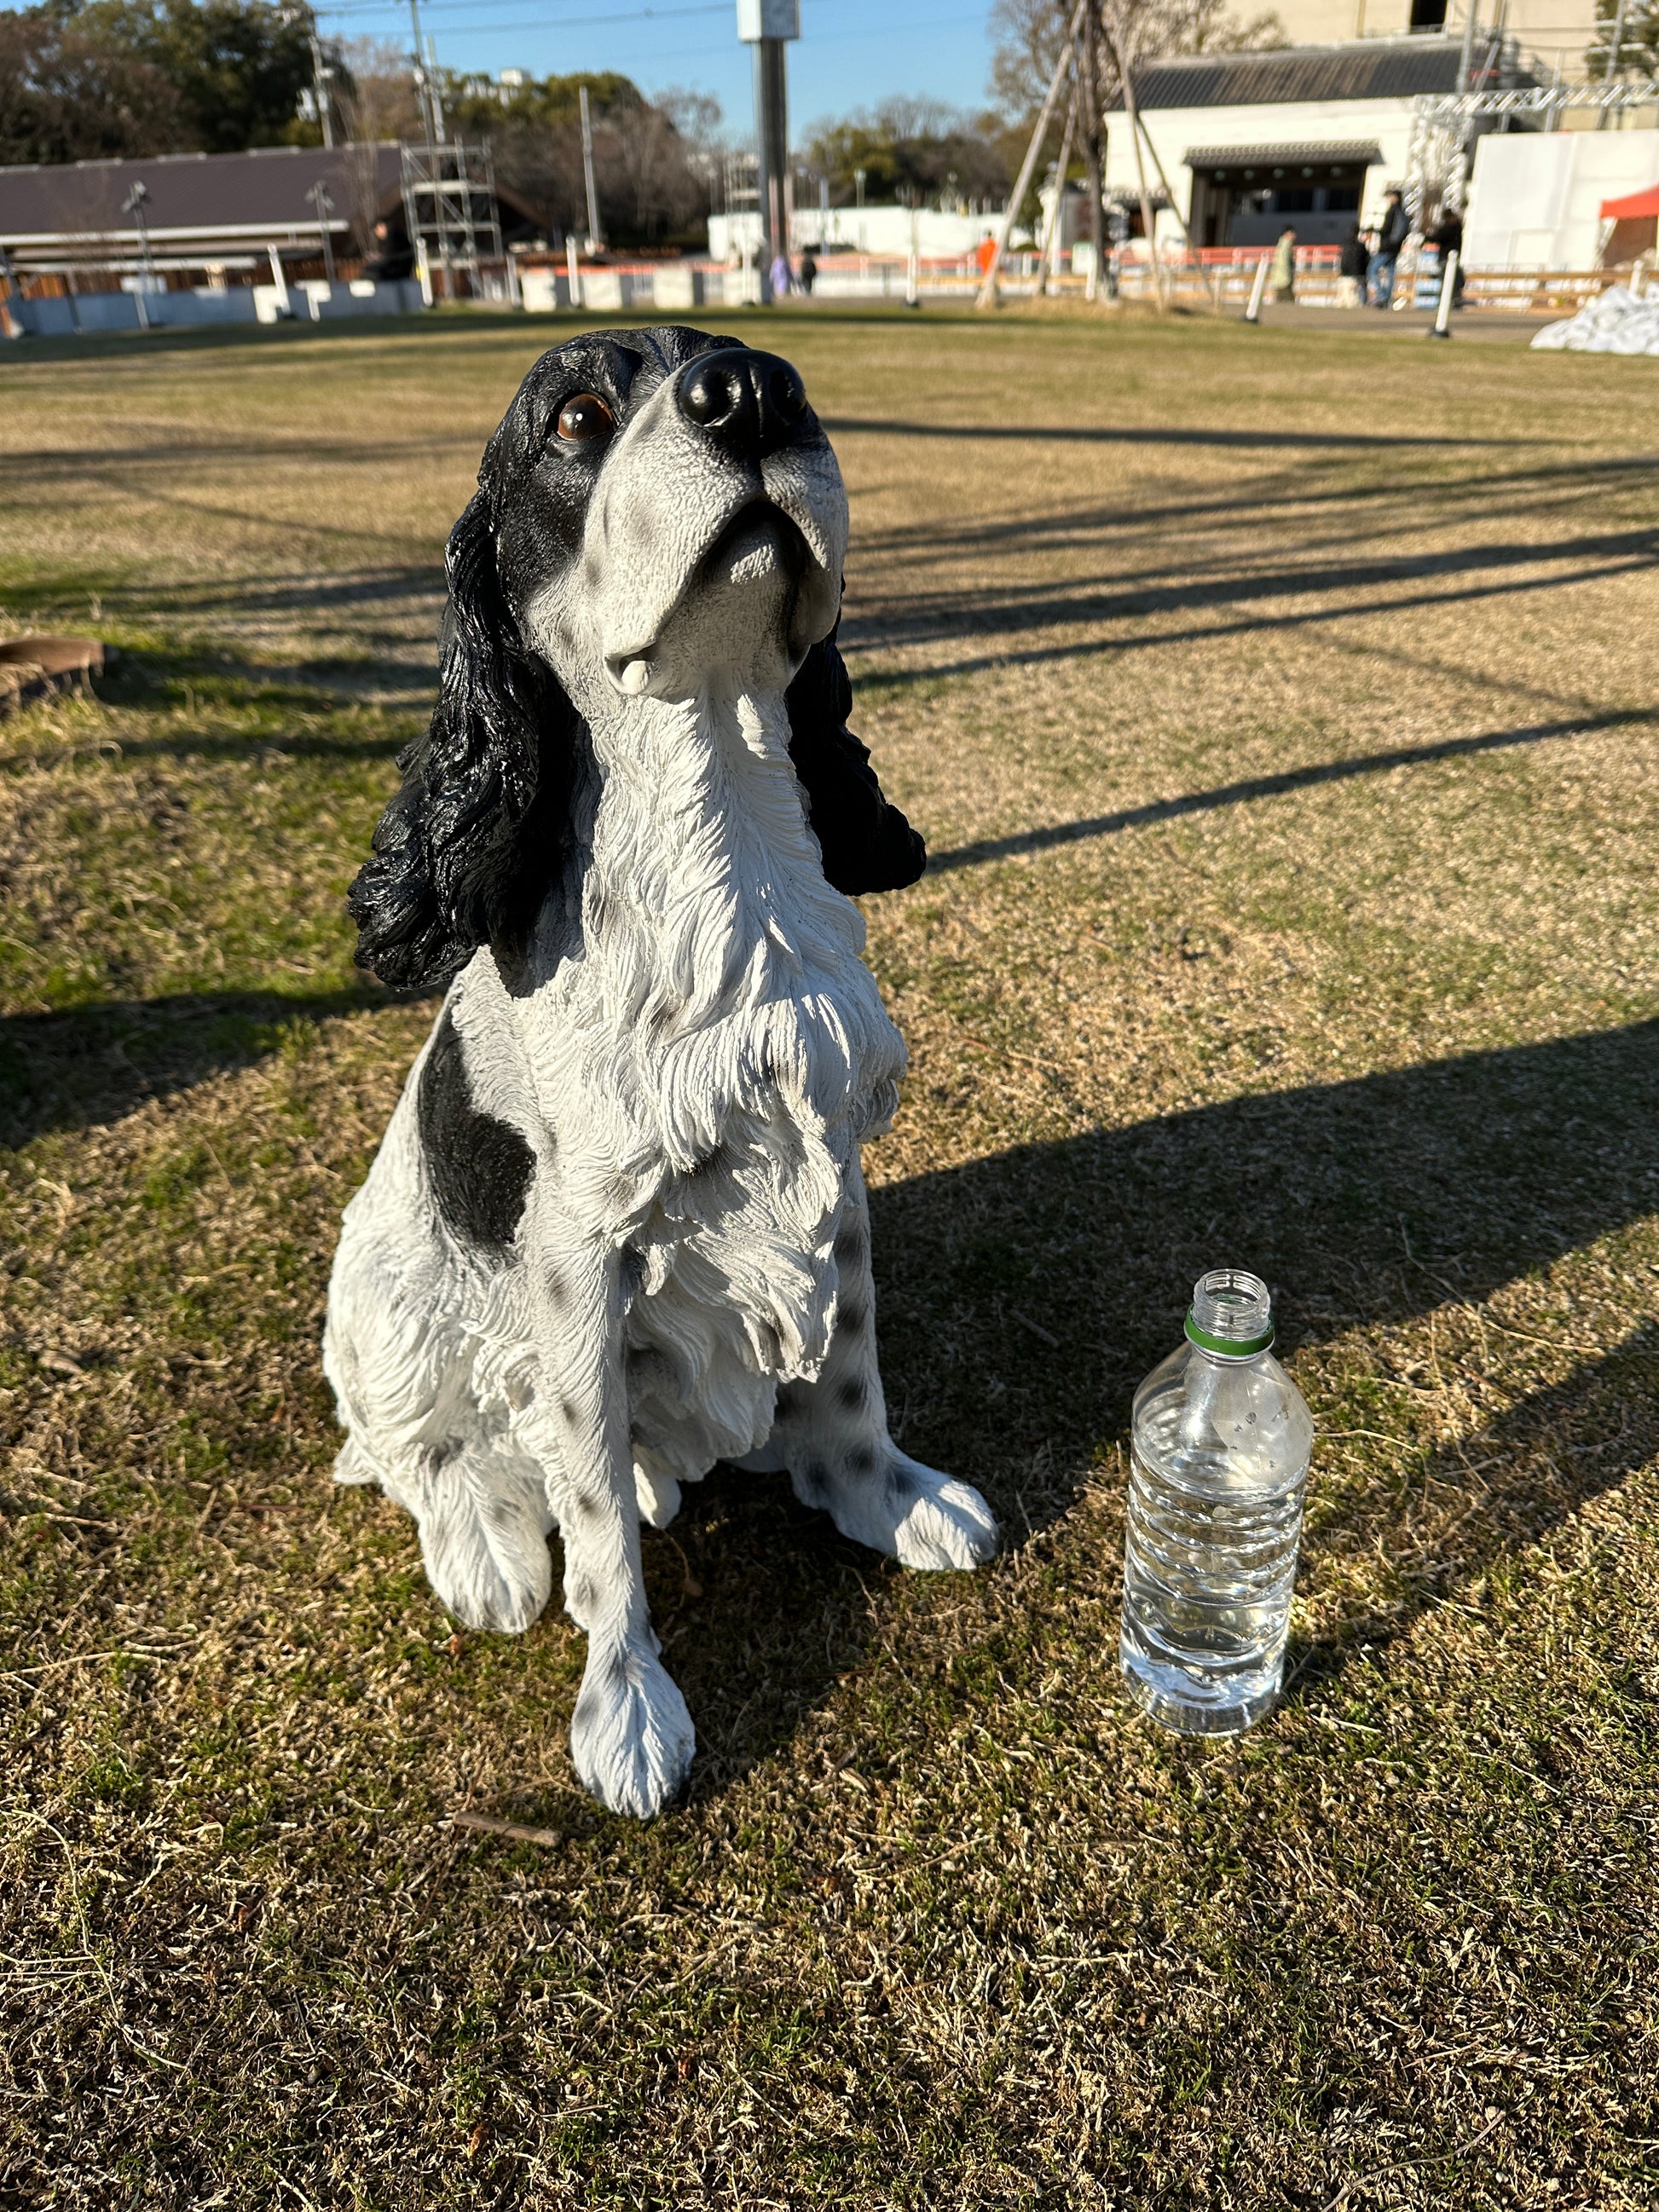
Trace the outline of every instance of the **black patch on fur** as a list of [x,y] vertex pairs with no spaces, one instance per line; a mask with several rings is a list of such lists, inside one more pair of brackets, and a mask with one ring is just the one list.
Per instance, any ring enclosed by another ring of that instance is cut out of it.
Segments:
[[820,845],[825,876],[833,887],[849,896],[897,890],[919,879],[926,866],[926,844],[902,812],[885,799],[866,747],[847,726],[853,703],[851,681],[836,645],[837,630],[810,650],[787,694],[792,761],[807,797],[810,825]]
[[890,1464],[884,1480],[884,1493],[886,1503],[895,1511],[914,1501],[921,1493],[916,1480],[907,1471],[894,1463]]
[[845,1264],[857,1261],[864,1255],[866,1246],[862,1224],[855,1220],[848,1223],[840,1230],[834,1242],[833,1253],[837,1261]]
[[836,1396],[841,1405],[850,1411],[862,1410],[867,1401],[867,1387],[864,1380],[859,1377],[849,1377],[842,1380],[836,1387]]
[[539,908],[566,864],[570,842],[570,802],[586,731],[547,665],[526,648],[497,572],[491,499],[481,489],[454,527],[447,551],[449,597],[440,633],[440,699],[427,732],[398,757],[404,781],[375,828],[373,857],[350,887],[347,905],[360,930],[356,961],[393,988],[422,990],[445,985],[483,943],[499,944],[508,971],[531,935]]
[[459,1241],[502,1257],[513,1244],[535,1166],[532,1151],[520,1131],[474,1107],[462,1043],[448,1006],[445,1007],[422,1073],[417,1093],[417,1121],[428,1171],[442,1220]]
[[876,1455],[872,1448],[867,1445],[853,1447],[846,1455],[846,1463],[851,1473],[866,1477],[873,1471],[876,1464]]
[[801,1488],[808,1501],[822,1504],[830,1496],[830,1477],[828,1468],[821,1461],[808,1462],[801,1474]]
[[868,1316],[867,1310],[861,1302],[853,1298],[840,1307],[837,1326],[838,1330],[850,1337],[860,1335],[867,1326]]

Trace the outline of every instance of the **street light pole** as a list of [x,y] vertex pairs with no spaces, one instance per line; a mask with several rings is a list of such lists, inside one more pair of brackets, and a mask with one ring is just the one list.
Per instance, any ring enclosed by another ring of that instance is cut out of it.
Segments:
[[333,145],[331,105],[327,82],[332,72],[325,66],[313,15],[309,37],[313,64],[313,94],[318,111],[325,148],[331,149]]
[[337,281],[331,230],[326,218],[333,210],[334,203],[325,182],[319,179],[306,196],[317,210],[327,280],[331,293]]
[[775,260],[788,252],[787,76],[784,47],[800,35],[799,0],[736,0],[739,41],[753,46],[761,241],[760,294],[763,305],[772,300],[771,268]]
[[144,206],[150,196],[143,180],[135,182],[123,204],[123,211],[135,216],[139,234],[142,266],[141,289],[137,296],[140,325],[147,331],[150,326],[147,295],[154,281]]

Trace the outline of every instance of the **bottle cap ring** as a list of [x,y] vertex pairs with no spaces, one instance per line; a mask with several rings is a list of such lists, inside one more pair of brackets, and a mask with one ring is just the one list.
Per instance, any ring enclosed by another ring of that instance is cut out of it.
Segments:
[[1271,1323],[1264,1333],[1249,1339],[1227,1339],[1212,1334],[1200,1327],[1190,1307],[1186,1316],[1185,1334],[1189,1340],[1212,1354],[1235,1359],[1248,1358],[1270,1348],[1275,1340],[1276,1330]]

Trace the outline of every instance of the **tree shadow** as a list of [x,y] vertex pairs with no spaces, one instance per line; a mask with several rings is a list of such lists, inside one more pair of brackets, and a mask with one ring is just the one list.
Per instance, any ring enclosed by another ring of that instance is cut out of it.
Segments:
[[[1253,1265],[1273,1284],[1285,1346],[1325,1342],[1350,1329],[1408,1324],[1454,1301],[1475,1301],[1659,1210],[1659,1161],[1650,1135],[1659,1081],[1659,1020],[1216,1104],[1006,1152],[872,1192],[884,1376],[895,1433],[909,1451],[981,1486],[1013,1541],[1048,1528],[1073,1504],[1102,1449],[1122,1443],[1133,1386],[1174,1344],[1193,1279],[1222,1259]],[[701,1731],[694,1794],[710,1794],[789,1743],[838,1682],[866,1662],[888,1566],[795,1502],[784,1481],[722,1468],[688,1491],[681,1519],[646,1547],[654,1620]],[[1384,1607],[1340,1620],[1297,1654],[1304,1695],[1339,1674],[1353,1650],[1398,1638],[1446,1594],[1528,1547],[1645,1461],[1659,1441],[1654,1324],[1644,1316],[1625,1344],[1509,1407],[1462,1443],[1425,1455],[1403,1442],[1386,1480],[1331,1492],[1310,1534],[1309,1559],[1382,1550],[1398,1562]],[[279,1049],[288,1024],[401,1003],[367,984],[302,996],[247,991],[115,1004],[0,1022],[0,1142],[90,1123]],[[1437,1516],[1413,1503],[1420,1490],[1440,1494]]]
[[252,991],[181,994],[168,998],[102,1002],[74,1010],[0,1016],[0,1145],[19,1148],[51,1130],[97,1126],[134,1110],[147,1100],[174,1093],[225,1070],[250,1065],[279,1049],[290,1024],[392,1006],[392,995],[367,981],[360,985],[307,994]]
[[[1073,1504],[1103,1446],[1122,1443],[1133,1387],[1176,1343],[1193,1279],[1224,1259],[1254,1266],[1272,1283],[1288,1350],[1368,1326],[1410,1324],[1451,1301],[1476,1301],[1659,1209],[1651,1103],[1659,1092],[1659,1021],[1223,1103],[996,1156],[872,1192],[883,1369],[895,1431],[909,1452],[975,1482],[1014,1541],[1048,1527]],[[882,1562],[796,1504],[783,1481],[720,1469],[687,1496],[673,1540],[647,1538],[655,1603],[670,1625],[669,1662],[689,1698],[705,1748],[693,1790],[713,1790],[788,1742],[835,1683],[865,1662]],[[1654,1329],[1648,1322],[1620,1347],[1513,1406],[1464,1443],[1431,1455],[1426,1479],[1467,1493],[1448,1528],[1403,1504],[1397,1486],[1341,1494],[1310,1534],[1309,1558],[1384,1543],[1402,1562],[1387,1613],[1346,1620],[1298,1656],[1304,1683],[1335,1676],[1356,1646],[1403,1634],[1443,1593],[1529,1546],[1644,1462],[1658,1443]],[[1399,1458],[1422,1480],[1420,1456],[1403,1443]]]
[[1376,1557],[1379,1535],[1391,1563],[1391,1585],[1379,1603],[1347,1615],[1292,1647],[1287,1674],[1305,1698],[1337,1678],[1358,1651],[1375,1655],[1406,1634],[1421,1615],[1455,1595],[1476,1595],[1482,1577],[1525,1550],[1644,1465],[1659,1449],[1659,1324],[1646,1318],[1620,1344],[1555,1383],[1529,1393],[1472,1435],[1435,1449],[1411,1473],[1409,1506],[1399,1486],[1350,1500],[1315,1530],[1309,1547],[1313,1556]]
[[1626,709],[1590,714],[1308,765],[1142,805],[930,853],[927,872],[937,875],[1007,858],[1034,854],[1189,815],[1393,769],[1527,745],[1659,720],[1659,710]]
[[[1021,646],[1021,665],[1316,623],[1579,584],[1598,577],[1645,571],[1659,552],[1659,532],[1642,527],[1545,540],[1470,544],[1364,561],[1345,560],[1194,576],[1190,568],[1166,583],[1159,572],[1107,585],[1040,580],[998,592],[951,591],[862,600],[850,614],[848,641],[866,653],[984,637],[1024,637],[1035,629],[1115,622],[1333,594],[1342,596],[1316,608],[1283,614],[1253,611],[1233,621],[1042,647]],[[966,653],[911,672],[879,672],[884,685],[960,675],[996,664],[1002,653]],[[1378,590],[1426,583],[1433,588],[1377,599]],[[1510,572],[1552,565],[1559,574],[1512,577]]]
[[1275,427],[1231,430],[1212,426],[1128,426],[1030,423],[984,424],[843,416],[821,416],[824,430],[834,435],[859,434],[909,439],[1000,442],[1201,447],[1254,450],[1334,449],[1357,453],[1421,448],[1476,449],[1512,446],[1510,439],[1348,430],[1298,431]]

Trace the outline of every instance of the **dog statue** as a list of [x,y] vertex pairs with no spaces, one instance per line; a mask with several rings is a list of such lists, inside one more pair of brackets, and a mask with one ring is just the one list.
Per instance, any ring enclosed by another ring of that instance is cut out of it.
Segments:
[[349,1206],[330,1286],[324,1360],[347,1434],[336,1480],[378,1483],[417,1518],[428,1577],[448,1609],[471,1627],[523,1631],[550,1595],[550,1530],[562,1537],[565,1606],[589,1639],[570,1747],[583,1785],[615,1812],[653,1815],[686,1777],[696,1738],[647,1614],[639,1521],[666,1526],[685,1482],[724,1460],[757,1473],[787,1470],[796,1494],[852,1538],[918,1568],[969,1568],[992,1554],[997,1529],[978,1492],[910,1459],[890,1438],[874,1337],[870,1232],[859,1148],[892,1117],[906,1052],[862,957],[864,923],[848,896],[914,882],[926,852],[846,727],[852,691],[836,645],[848,511],[836,459],[793,368],[735,340],[674,327],[577,336],[535,364],[485,450],[477,492],[449,538],[439,702],[349,897],[362,963],[397,988],[449,988],[365,1183]]

